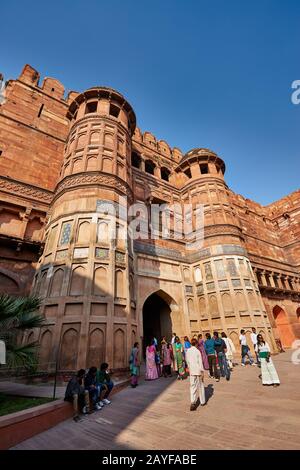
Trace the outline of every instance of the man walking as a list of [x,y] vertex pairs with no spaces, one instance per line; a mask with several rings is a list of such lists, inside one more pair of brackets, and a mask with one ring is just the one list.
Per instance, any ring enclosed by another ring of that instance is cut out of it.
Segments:
[[221,338],[219,337],[219,333],[215,331],[214,334],[214,345],[217,356],[220,369],[221,377],[225,377],[228,382],[230,379],[230,369],[227,362],[226,354],[227,350],[225,341]]
[[256,361],[257,365],[260,365],[259,358],[257,351],[257,337],[256,328],[254,327],[252,327],[252,332],[250,336],[251,338],[251,342],[252,342],[256,357]]
[[186,359],[189,370],[190,376],[190,388],[191,402],[190,411],[195,411],[197,408],[199,398],[202,406],[204,406],[206,402],[205,400],[204,377],[204,369],[201,354],[197,347],[197,339],[193,338],[191,342],[191,346],[186,352]]
[[212,339],[210,333],[206,333],[206,340],[204,344],[205,350],[207,355],[209,367],[209,377],[211,378],[215,378],[218,383],[219,381],[219,373],[217,368],[216,361],[215,343],[213,337]]
[[242,329],[240,333],[241,333],[239,339],[241,346],[241,365],[245,367],[245,363],[246,357],[247,355],[249,360],[250,365],[255,365],[250,351],[250,347],[247,344],[247,340],[244,329]]

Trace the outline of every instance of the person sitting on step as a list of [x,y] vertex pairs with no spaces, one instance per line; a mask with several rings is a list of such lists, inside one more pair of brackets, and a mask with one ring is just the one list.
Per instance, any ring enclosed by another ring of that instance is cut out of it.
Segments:
[[83,384],[84,379],[85,375],[85,369],[80,369],[75,376],[72,377],[69,381],[66,390],[64,400],[73,403],[74,414],[73,418],[75,422],[81,421],[80,420],[79,412],[87,413],[89,410],[89,396],[88,391],[84,389]]
[[111,402],[108,398],[112,390],[114,385],[111,379],[110,378],[108,368],[109,367],[107,363],[102,363],[99,371],[98,369],[96,379],[98,390],[100,395],[100,397],[102,392],[104,392],[103,398],[100,403],[106,404],[110,404]]
[[93,407],[94,410],[99,410],[103,407],[102,406],[99,401],[99,395],[97,385],[97,378],[96,380],[97,368],[95,367],[91,367],[88,372],[85,378],[84,385],[86,390],[88,391],[90,400],[91,400]]

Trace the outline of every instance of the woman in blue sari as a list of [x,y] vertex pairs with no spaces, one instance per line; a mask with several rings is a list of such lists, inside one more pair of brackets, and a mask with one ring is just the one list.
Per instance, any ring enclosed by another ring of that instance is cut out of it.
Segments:
[[191,346],[191,344],[188,337],[186,335],[184,338],[184,350],[185,354],[188,348],[189,349]]

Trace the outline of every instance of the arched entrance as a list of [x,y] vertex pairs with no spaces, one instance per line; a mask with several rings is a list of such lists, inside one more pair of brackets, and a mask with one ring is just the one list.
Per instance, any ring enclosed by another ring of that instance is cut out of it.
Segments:
[[293,333],[286,313],[281,307],[277,306],[276,305],[273,309],[273,313],[277,329],[278,329],[279,334],[281,342],[283,347],[291,347],[292,344],[295,338],[294,334]]
[[149,296],[146,300],[143,307],[143,328],[144,350],[150,340],[155,336],[159,342],[163,336],[166,336],[168,340],[171,340],[172,334],[172,328],[171,309],[172,299],[162,291],[157,291]]

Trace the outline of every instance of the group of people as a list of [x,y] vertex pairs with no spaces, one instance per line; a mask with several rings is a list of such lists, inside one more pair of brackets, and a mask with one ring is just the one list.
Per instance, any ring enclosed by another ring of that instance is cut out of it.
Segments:
[[[154,380],[160,377],[172,377],[172,366],[177,376],[178,380],[182,380],[190,376],[191,411],[196,410],[199,403],[203,406],[206,404],[204,383],[204,374],[207,369],[209,378],[213,378],[218,382],[222,376],[229,382],[234,365],[234,356],[236,349],[231,339],[227,337],[225,331],[220,334],[216,331],[212,334],[206,333],[204,341],[202,334],[193,337],[191,341],[185,335],[183,343],[174,332],[170,343],[164,335],[159,346],[157,338],[153,337],[148,343],[146,350],[146,365],[145,380]],[[77,422],[81,419],[79,413],[87,414],[100,410],[106,405],[111,403],[108,398],[114,385],[109,375],[107,363],[102,363],[99,369],[91,366],[86,372],[83,368],[77,372],[76,376],[72,377],[68,383],[64,399],[73,403],[74,413],[73,419]],[[255,328],[252,328],[251,339],[256,356],[256,363],[254,362],[244,329],[241,330],[239,340],[241,348],[241,365],[245,367],[247,356],[250,365],[258,365],[261,369],[260,377],[263,385],[280,386],[280,381],[272,359],[270,347],[261,334],[257,334]],[[129,361],[132,388],[137,388],[140,372],[140,358],[139,343],[135,342],[132,348]]]
[[67,386],[64,400],[72,403],[74,412],[73,417],[74,421],[77,422],[81,420],[80,415],[80,411],[84,414],[89,414],[95,411],[101,410],[105,405],[109,405],[111,402],[108,398],[112,390],[114,385],[109,375],[108,367],[108,363],[102,363],[99,369],[94,366],[89,368],[88,370],[80,369],[75,376],[70,379]]
[[[154,380],[162,376],[167,377],[172,375],[171,364],[179,380],[184,380],[189,374],[190,378],[191,410],[195,410],[199,401],[201,405],[205,405],[204,380],[204,374],[207,369],[209,378],[214,378],[218,383],[223,376],[228,382],[235,364],[234,357],[236,349],[231,339],[227,337],[226,332],[219,334],[216,330],[213,334],[206,333],[204,341],[202,334],[193,337],[191,341],[185,335],[183,343],[175,332],[170,343],[163,336],[159,349],[157,338],[152,338],[146,349],[146,367],[145,380]],[[261,334],[256,334],[256,329],[252,327],[252,332],[250,336],[256,356],[256,364],[252,356],[244,329],[241,330],[239,340],[241,348],[241,365],[245,367],[247,358],[251,366],[258,366],[261,370],[260,377],[263,385],[280,386],[280,381],[271,356],[271,351],[270,347]],[[137,376],[134,380],[137,384]]]

